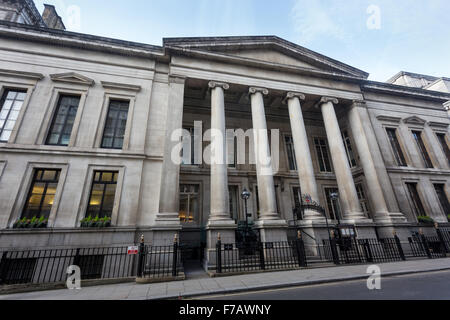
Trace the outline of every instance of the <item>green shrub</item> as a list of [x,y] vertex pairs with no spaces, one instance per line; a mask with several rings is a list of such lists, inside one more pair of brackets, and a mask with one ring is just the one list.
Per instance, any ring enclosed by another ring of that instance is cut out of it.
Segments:
[[420,223],[429,224],[433,224],[434,222],[434,221],[431,217],[427,216],[418,216],[418,222]]
[[99,218],[98,214],[94,219],[90,214],[89,216],[81,220],[81,227],[86,228],[99,228],[110,227],[111,225],[111,219],[112,218],[108,217]]
[[43,216],[42,215],[39,219],[36,215],[31,219],[23,218],[18,220],[14,223],[13,228],[28,228],[33,229],[42,228],[46,228],[48,223],[48,219],[47,219]]

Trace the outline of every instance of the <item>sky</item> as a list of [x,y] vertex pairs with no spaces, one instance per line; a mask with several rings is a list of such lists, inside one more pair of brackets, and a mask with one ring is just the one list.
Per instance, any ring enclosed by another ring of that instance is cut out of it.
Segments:
[[42,14],[44,3],[53,4],[66,25],[66,30],[162,46],[162,37],[274,35],[302,46],[370,73],[369,80],[385,81],[401,70],[441,77],[450,77],[450,21],[447,16],[450,9],[450,0],[267,0],[34,0],[38,9]]

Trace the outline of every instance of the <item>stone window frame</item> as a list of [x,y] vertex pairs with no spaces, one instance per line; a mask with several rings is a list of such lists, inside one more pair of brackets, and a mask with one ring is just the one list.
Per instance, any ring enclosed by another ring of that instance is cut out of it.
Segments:
[[16,141],[18,133],[23,123],[23,120],[30,103],[33,94],[36,88],[37,83],[32,84],[24,80],[20,82],[14,82],[0,81],[0,97],[2,97],[6,90],[26,90],[26,95],[25,99],[23,103],[17,119],[16,120],[15,124],[8,142],[0,142],[0,144],[14,144]]
[[[285,159],[288,171],[292,173],[297,173],[298,171],[296,160],[295,148],[294,144],[293,137],[292,133],[289,133],[285,132],[281,134],[284,147],[284,151]],[[289,135],[292,139],[292,149],[293,153],[294,165],[296,168],[294,170],[290,168],[289,161],[288,150],[286,142],[286,137],[288,137]]]
[[[194,133],[195,128],[193,124],[183,122],[182,125],[182,130],[186,130],[190,132],[191,146],[191,151],[190,149],[191,155],[191,162],[194,161],[195,163],[195,149],[193,149],[193,147],[195,148],[195,131]],[[203,145],[204,141],[202,141],[202,149],[201,153],[202,155],[201,164],[189,163],[191,164],[186,164],[181,161],[180,167],[187,168],[202,168],[204,165],[203,158],[203,154],[204,150]],[[182,139],[178,142],[182,143]]]
[[[448,132],[448,126],[443,126],[433,125],[433,123],[429,123],[429,127],[430,127],[433,133],[438,145],[444,156],[446,156],[445,150],[443,150],[443,146],[441,144],[437,135],[439,134],[443,134],[445,138],[445,142],[446,142],[448,148],[450,149],[450,138]],[[447,159],[446,164],[447,162],[447,168],[450,169],[450,159]],[[439,166],[435,167],[439,169]]]
[[126,167],[121,165],[105,165],[89,164],[86,173],[84,185],[84,190],[83,188],[80,204],[78,207],[77,218],[75,227],[81,227],[81,220],[85,217],[87,210],[94,177],[94,171],[118,171],[118,177],[116,187],[116,192],[114,198],[114,204],[111,216],[111,226],[118,226],[119,216],[120,212],[120,208],[123,190]]
[[53,205],[48,218],[47,228],[51,228],[54,226],[57,216],[59,206],[67,177],[69,166],[69,164],[65,163],[34,162],[28,162],[20,184],[20,188],[15,201],[8,225],[11,229],[14,224],[21,216],[24,209],[32,182],[35,169],[57,169],[61,170],[56,191]]
[[[237,214],[237,221],[243,221],[239,219],[243,217],[245,222],[245,208],[243,208],[242,204],[244,200],[242,200],[241,195],[242,191],[242,187],[241,183],[235,182],[229,182],[228,185],[228,189],[231,185],[231,187],[236,187],[237,189]],[[234,218],[232,216],[231,210],[230,213],[230,218]]]
[[[430,144],[429,138],[425,131],[426,122],[409,122],[408,119],[404,119],[403,121],[407,127],[410,134],[414,142],[414,148],[416,149],[417,153],[420,157],[421,163],[425,169],[434,169],[439,168],[439,164],[434,153],[432,148]],[[420,131],[420,137],[424,145],[426,153],[430,159],[432,166],[431,168],[428,167],[423,158],[424,156],[414,136],[413,131]]]
[[[412,162],[408,151],[404,144],[405,139],[404,138],[400,129],[400,123],[382,123],[382,127],[384,132],[384,136],[386,143],[389,147],[390,153],[390,155],[392,159],[392,163],[397,167],[403,168],[407,168],[412,166]],[[396,133],[396,137],[400,147],[402,153],[405,160],[406,166],[402,166],[398,164],[395,156],[395,152],[394,151],[387,132],[387,129],[395,129]]]
[[450,193],[446,190],[449,190],[448,184],[448,180],[444,179],[438,179],[434,178],[429,180],[433,189],[433,194],[438,205],[441,211],[441,213],[447,220],[447,215],[450,214],[450,213],[446,213],[439,200],[435,190],[435,185],[438,184],[444,185],[444,191],[447,197],[447,199],[450,203]]
[[[337,184],[323,184],[321,187],[322,192],[324,201],[323,206],[325,209],[325,213],[327,217],[327,219],[329,219],[331,223],[337,223],[338,221],[337,217],[334,217],[337,219],[332,219],[329,210],[328,205],[328,201],[326,189],[337,189],[337,190],[339,194],[339,188]],[[341,216],[341,221],[343,217],[342,206],[340,202],[340,197],[338,198],[339,206],[339,213]]]
[[0,182],[1,180],[2,177],[8,162],[7,160],[0,160]]
[[[344,127],[340,129],[341,133],[341,134],[344,146],[346,153],[347,159],[349,163],[350,169],[358,168],[360,160],[355,147],[356,146],[352,135],[350,130],[346,127]],[[354,166],[350,158],[349,146],[345,139],[344,132],[346,132],[353,155],[353,161],[355,162]]]
[[[86,102],[89,90],[89,89],[82,85],[66,84],[63,85],[60,84],[52,86],[49,101],[45,113],[44,119],[41,125],[38,136],[36,140],[36,144],[43,145],[54,148],[69,148],[75,146],[83,113],[86,106]],[[49,135],[52,124],[58,108],[58,103],[62,95],[77,95],[81,97],[72,129],[69,144],[66,146],[62,146],[46,145],[48,135]]]
[[416,187],[419,198],[422,204],[424,210],[424,214],[431,217],[431,213],[432,211],[425,194],[422,189],[423,189],[422,186],[423,182],[418,178],[403,178],[401,179],[405,194],[409,207],[411,216],[414,220],[414,222],[418,223],[418,219],[417,216],[414,211],[413,205],[413,201],[410,196],[410,193],[407,186],[408,183],[415,184],[416,184]]
[[[179,186],[182,185],[198,185],[199,209],[198,223],[195,225],[190,226],[185,224],[180,223],[182,224],[183,228],[199,228],[203,226],[203,222],[204,214],[203,209],[204,207],[203,202],[204,188],[204,184],[202,180],[193,180],[189,179],[185,180],[180,179],[178,188],[178,196],[179,197],[180,193],[180,189]],[[178,205],[178,207],[178,212],[180,209]],[[181,200],[178,198],[178,202]]]
[[[96,131],[93,148],[96,148],[105,150],[124,151],[128,151],[130,148],[130,142],[131,136],[132,126],[137,95],[137,92],[129,93],[124,93],[117,90],[109,90],[104,92],[103,101],[101,109],[99,121],[98,120]],[[110,104],[111,100],[116,100],[125,101],[129,103],[125,133],[122,148],[120,149],[115,149],[103,148],[101,147],[109,109]]]
[[[294,188],[298,188],[300,192],[299,196],[301,197],[302,196],[301,191],[301,187],[299,183],[291,183],[289,184],[291,203],[291,208],[290,212],[292,217],[293,217],[293,210],[295,207],[295,195]],[[299,198],[299,203],[301,206],[301,198]],[[313,199],[314,201],[318,201],[318,199]],[[300,220],[303,220],[303,216],[302,219]]]
[[[315,162],[317,166],[318,173],[325,174],[334,174],[334,167],[330,149],[328,139],[326,135],[313,135],[311,138],[313,150],[314,152]],[[330,164],[331,171],[322,171],[320,170],[319,155],[318,157],[315,141],[313,141],[317,138],[322,139],[324,139],[326,143],[326,147]]]
[[[367,217],[368,218],[373,219],[373,213],[375,213],[372,206],[370,195],[368,191],[367,185],[365,179],[364,180],[362,177],[355,179],[354,180],[355,189],[357,190],[357,186],[360,184],[365,195],[365,202],[367,205],[368,212],[367,213],[363,211],[363,212]],[[360,200],[358,196],[358,200],[360,203]],[[372,212],[372,217],[371,215]]]

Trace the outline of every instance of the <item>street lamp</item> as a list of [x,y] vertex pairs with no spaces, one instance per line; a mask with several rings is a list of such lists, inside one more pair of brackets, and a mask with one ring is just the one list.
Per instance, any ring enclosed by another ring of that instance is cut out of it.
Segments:
[[245,204],[245,220],[246,224],[245,225],[244,242],[247,242],[248,232],[249,231],[248,228],[249,228],[248,221],[247,204],[247,200],[250,198],[251,194],[245,187],[243,191],[241,194],[241,198],[244,200]]
[[329,194],[331,195],[330,196],[331,200],[336,201],[337,210],[336,215],[336,217],[338,221],[338,225],[340,225],[340,208],[338,198],[339,200],[339,196],[338,192],[333,192]]

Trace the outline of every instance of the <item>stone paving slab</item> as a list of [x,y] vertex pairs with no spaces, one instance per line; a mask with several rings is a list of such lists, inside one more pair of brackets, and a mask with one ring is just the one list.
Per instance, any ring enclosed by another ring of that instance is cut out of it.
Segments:
[[[252,290],[276,288],[291,286],[297,286],[349,280],[363,279],[368,277],[367,270],[368,265],[347,265],[327,268],[310,268],[299,270],[288,271],[268,272],[253,274],[236,275],[232,276],[195,279],[162,283],[137,284],[133,283],[112,284],[83,288],[79,290],[62,289],[46,291],[0,295],[0,300],[124,300],[161,299],[175,299],[181,297],[203,296],[210,294],[221,294]],[[421,260],[376,264],[381,267],[382,276],[406,274],[411,273],[436,271],[450,269],[450,259]]]

